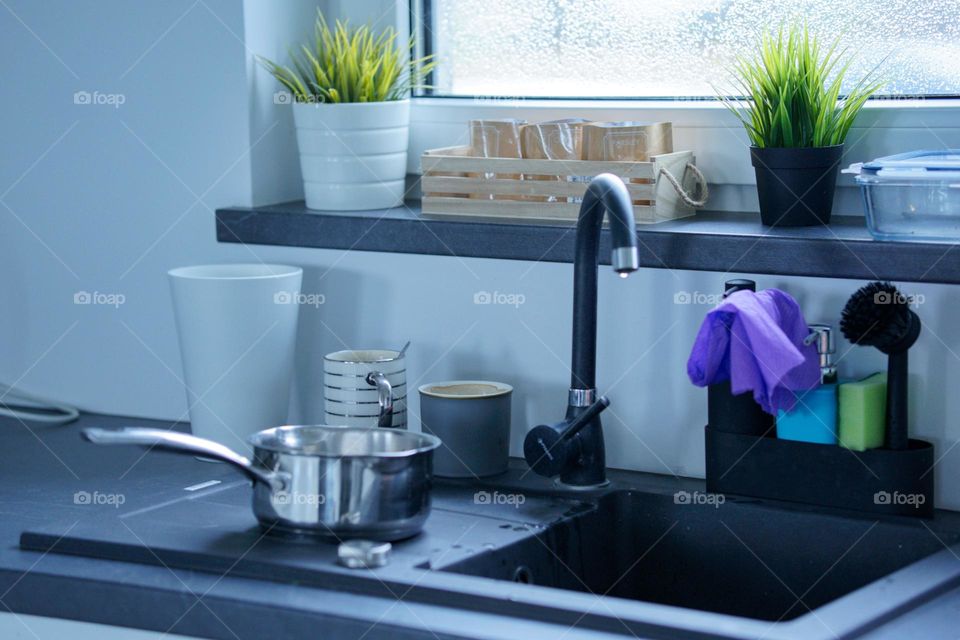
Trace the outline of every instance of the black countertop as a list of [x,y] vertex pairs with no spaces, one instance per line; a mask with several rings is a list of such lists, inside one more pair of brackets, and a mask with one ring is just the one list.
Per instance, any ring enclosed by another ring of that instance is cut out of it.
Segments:
[[[834,216],[828,227],[772,228],[762,226],[758,214],[701,212],[693,217],[637,227],[641,267],[707,271],[959,284],[960,280],[960,252],[954,250],[957,245],[926,242],[880,242],[869,236],[863,216]],[[302,201],[257,207],[227,207],[216,211],[216,233],[219,242],[550,262],[573,262],[575,234],[573,225],[512,222],[500,220],[478,221],[423,215],[417,202],[384,211],[324,212],[307,209]],[[600,258],[609,265],[610,231],[602,231]]]
[[[158,513],[176,502],[167,501],[171,491],[219,480],[221,486],[194,490],[197,496],[244,491],[231,469],[169,454],[148,454],[136,448],[103,448],[81,442],[77,431],[84,426],[118,427],[137,423],[169,428],[170,424],[88,414],[67,427],[29,426],[14,420],[0,418],[0,506],[5,517],[0,521],[0,602],[11,612],[80,620],[209,638],[321,637],[338,638],[595,638],[622,635],[670,637],[709,637],[722,632],[734,636],[761,635],[766,628],[772,638],[804,637],[802,627],[792,623],[774,631],[768,623],[613,598],[604,603],[608,611],[579,615],[588,595],[423,570],[411,564],[451,546],[450,531],[482,526],[516,538],[531,534],[522,528],[552,519],[561,506],[555,497],[532,498],[520,511],[496,512],[471,507],[476,486],[464,482],[438,483],[434,513],[421,537],[396,545],[392,564],[380,575],[345,570],[333,564],[334,546],[322,544],[277,548],[277,554],[300,555],[320,573],[321,579],[299,579],[283,572],[264,580],[246,577],[241,559],[205,570],[190,569],[162,547],[163,536],[132,525],[141,513]],[[902,603],[861,638],[919,637],[956,637],[955,622],[960,600],[960,584],[950,584],[914,603]],[[122,539],[127,528],[140,557],[121,560],[87,557],[70,542],[95,531],[110,531]],[[703,482],[647,474],[611,471],[613,484],[650,492],[703,491]],[[497,483],[547,496],[548,482],[523,473],[520,462]],[[168,524],[201,544],[217,531],[203,517],[193,521]],[[48,552],[22,550],[19,540],[24,531],[56,532]],[[229,516],[240,531],[253,526],[253,516],[239,505]],[[469,555],[481,539],[465,534],[454,552]],[[941,512],[931,526],[957,526],[959,515]],[[500,605],[488,608],[479,601],[495,592]],[[269,554],[270,545],[282,544],[269,540],[250,555]],[[221,509],[232,502],[211,499]],[[525,524],[508,530],[499,523]],[[665,627],[687,630],[664,634]]]
[[[187,487],[219,479],[233,487],[238,476],[228,468],[164,453],[145,455],[137,448],[103,448],[80,441],[79,429],[85,426],[121,427],[133,424],[169,428],[169,423],[85,414],[78,423],[62,427],[37,426],[0,418],[0,472],[3,478],[0,489],[0,601],[9,611],[210,638],[316,637],[320,628],[324,638],[479,637],[464,629],[464,617],[455,609],[393,596],[341,591],[269,580],[256,580],[233,575],[229,568],[215,572],[184,570],[163,562],[144,544],[145,562],[124,562],[71,555],[67,546],[44,553],[20,550],[19,539],[25,530],[61,531],[66,537],[105,527],[124,530],[118,515],[154,508],[175,487]],[[476,622],[468,628],[484,630],[483,636],[556,638],[564,631],[547,624],[517,621],[490,614],[471,614]],[[347,573],[332,563],[335,547],[325,544],[305,548],[336,572]],[[188,532],[194,525],[202,536],[205,522],[178,523]],[[237,517],[253,519],[248,506],[242,506]]]

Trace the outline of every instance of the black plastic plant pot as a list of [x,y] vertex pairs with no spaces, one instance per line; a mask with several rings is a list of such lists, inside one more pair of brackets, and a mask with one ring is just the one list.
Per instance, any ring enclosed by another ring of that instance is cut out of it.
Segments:
[[751,161],[755,168],[761,218],[764,225],[775,227],[829,225],[843,145],[824,147],[784,148],[759,148],[751,145]]

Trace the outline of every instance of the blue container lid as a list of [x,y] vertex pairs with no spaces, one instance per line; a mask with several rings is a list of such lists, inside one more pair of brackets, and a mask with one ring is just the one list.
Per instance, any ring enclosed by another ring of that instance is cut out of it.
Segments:
[[960,180],[960,149],[948,149],[944,150],[920,150],[883,157],[863,164],[860,169],[860,174],[856,179],[868,181],[872,178],[904,180],[920,180],[953,181]]

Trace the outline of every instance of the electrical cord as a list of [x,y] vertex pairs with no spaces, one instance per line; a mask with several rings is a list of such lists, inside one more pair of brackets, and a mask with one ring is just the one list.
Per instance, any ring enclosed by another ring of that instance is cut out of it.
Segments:
[[79,410],[72,406],[36,396],[17,390],[13,387],[0,383],[0,416],[12,417],[16,419],[54,425],[64,425],[74,421],[79,417]]

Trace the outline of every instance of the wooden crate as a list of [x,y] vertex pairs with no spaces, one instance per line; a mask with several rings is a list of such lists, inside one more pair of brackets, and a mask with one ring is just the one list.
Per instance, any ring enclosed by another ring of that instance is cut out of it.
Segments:
[[463,218],[510,219],[532,222],[576,222],[581,204],[567,200],[582,197],[590,178],[601,173],[611,173],[623,179],[634,201],[636,223],[649,224],[695,215],[695,208],[686,202],[662,172],[670,172],[688,194],[706,193],[706,185],[700,185],[701,174],[693,167],[695,159],[691,151],[683,151],[652,156],[649,162],[520,159],[516,158],[490,158],[471,156],[469,146],[427,150],[422,157],[422,212],[429,216],[449,216]]

